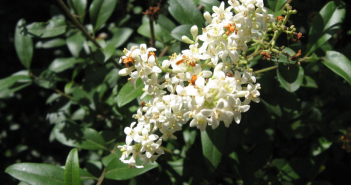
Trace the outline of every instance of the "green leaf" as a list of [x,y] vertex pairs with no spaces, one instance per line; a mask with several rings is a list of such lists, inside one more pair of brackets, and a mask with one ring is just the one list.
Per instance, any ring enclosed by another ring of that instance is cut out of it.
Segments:
[[343,77],[351,86],[351,61],[342,54],[338,52],[334,51],[328,51],[326,55],[323,59],[323,64],[325,65],[335,73],[340,76]]
[[14,164],[6,168],[5,172],[9,174],[15,178],[21,181],[25,182],[29,184],[46,185],[46,184],[55,185],[64,185],[64,169],[60,168],[59,167],[47,164],[25,163],[17,163],[19,164]]
[[51,71],[58,73],[66,70],[70,68],[73,68],[74,65],[78,63],[81,63],[85,61],[84,59],[76,58],[56,58],[50,65],[48,69]]
[[139,78],[136,82],[136,88],[130,83],[126,83],[122,88],[118,94],[117,97],[117,103],[119,107],[121,107],[125,105],[133,100],[142,94],[143,94],[144,91],[143,90],[144,85],[141,79]]
[[69,8],[70,8],[74,15],[76,15],[77,18],[82,25],[84,22],[85,15],[86,11],[87,4],[87,0],[67,0]]
[[80,179],[81,181],[90,180],[88,179],[93,179],[98,180],[98,178],[97,178],[87,171],[82,169],[79,169]]
[[105,141],[99,133],[95,130],[91,128],[82,127],[73,123],[69,122],[62,122],[64,123],[60,123],[56,124],[52,131],[56,139],[63,144],[69,146],[76,147],[89,150],[94,150],[103,149],[108,150],[106,146],[106,142]]
[[14,40],[16,52],[23,66],[28,69],[30,68],[31,60],[32,62],[33,50],[33,42],[31,37],[22,33],[23,27],[25,25],[25,21],[24,19],[20,19],[17,23],[15,31]]
[[[171,36],[171,32],[175,25],[171,20],[164,16],[160,15],[157,24],[155,22],[153,23],[154,29],[155,38],[156,40],[161,42],[164,43],[168,42],[174,38]],[[149,22],[145,22],[138,28],[137,32],[142,35],[146,37],[150,38],[150,24]]]
[[171,14],[179,23],[184,24],[196,25],[199,27],[197,28],[202,28],[204,23],[204,19],[200,11],[197,7],[193,1],[185,0],[169,0],[169,11]]
[[110,162],[106,168],[105,175],[104,173],[105,178],[117,180],[126,180],[135,177],[144,173],[152,169],[157,167],[159,165],[155,162],[152,163],[150,162],[142,168],[129,168],[129,165],[124,163],[118,158],[116,157]]
[[112,45],[107,45],[103,50],[104,58],[104,62],[108,61],[114,54],[116,50],[116,48]]
[[269,7],[273,12],[277,12],[278,11],[284,6],[287,1],[288,0],[268,0],[268,5]]
[[214,130],[210,127],[208,126],[204,132],[201,132],[201,139],[203,155],[204,155],[206,164],[208,165],[211,171],[213,171],[217,168],[221,161],[224,150],[226,145],[227,131],[228,130],[224,125],[223,123],[219,125],[219,127]]
[[72,33],[66,38],[66,40],[67,46],[69,50],[74,57],[79,57],[79,55],[83,47],[83,44],[85,40],[86,40],[81,31],[77,31]]
[[54,72],[47,70],[46,70],[42,72],[39,77],[34,80],[35,83],[41,87],[48,89],[56,89],[56,74]]
[[302,67],[298,65],[285,65],[281,63],[280,62],[278,69],[277,68],[277,73],[278,79],[283,87],[288,91],[290,92],[294,92],[299,88],[303,81],[304,73],[304,71]]
[[51,48],[60,47],[66,45],[66,43],[65,39],[60,38],[56,38],[51,40],[43,42],[42,41],[38,41],[35,46],[37,48],[42,48],[46,49]]
[[312,26],[309,33],[309,39],[307,47],[308,54],[307,52],[306,56],[308,56],[321,46],[326,42],[335,34],[336,34],[340,27],[345,17],[346,9],[345,10],[346,5],[341,0],[337,3],[333,1],[331,1],[326,5],[324,6],[317,16],[313,22]]
[[17,91],[31,84],[32,81],[28,74],[28,71],[24,70],[25,71],[20,71],[10,76],[3,79],[0,79],[0,98],[4,98]]
[[314,79],[310,77],[305,75],[304,77],[303,84],[300,85],[304,87],[314,88],[318,88],[318,86]]
[[64,184],[67,185],[79,185],[81,184],[80,177],[80,172],[79,163],[78,152],[77,148],[75,148],[71,150],[67,158],[65,166],[64,175]]
[[183,42],[182,37],[183,36],[185,35],[186,36],[190,38],[191,40],[192,38],[192,36],[190,30],[192,26],[193,25],[188,24],[184,24],[186,25],[180,25],[173,29],[171,33],[172,36],[176,39],[182,42]]
[[117,48],[121,46],[126,42],[133,32],[133,29],[129,28],[122,28],[112,27],[114,28],[109,28],[109,30],[113,35],[111,39],[107,41],[108,46],[109,45],[113,45],[116,49]]
[[27,26],[26,28],[28,32],[28,34],[38,37],[43,38],[48,38],[58,36],[66,32],[66,29],[67,27],[65,19],[52,19],[47,22],[35,22]]
[[113,12],[115,8],[117,1],[115,0],[93,0],[89,10],[90,15],[90,19],[93,27],[94,32],[96,31],[106,22]]
[[220,5],[220,1],[216,0],[199,0],[199,4],[204,6],[206,9],[208,11],[212,13],[213,12],[212,7],[215,6],[219,7]]

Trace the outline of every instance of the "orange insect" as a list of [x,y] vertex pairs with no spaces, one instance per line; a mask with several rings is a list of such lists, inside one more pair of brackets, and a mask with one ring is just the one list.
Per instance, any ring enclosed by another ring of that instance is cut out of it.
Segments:
[[278,23],[279,21],[283,21],[284,19],[284,17],[283,16],[279,16],[275,18],[277,19]]
[[300,49],[296,55],[291,57],[292,62],[293,61],[297,61],[298,57],[301,55],[301,51]]
[[295,41],[299,41],[300,38],[303,37],[301,32],[297,33],[294,33],[294,37],[293,35],[292,41],[297,42]]
[[271,59],[271,55],[267,52],[262,52],[259,54],[263,57],[260,59],[266,60],[270,60]]
[[234,32],[234,30],[236,35],[238,31],[238,30],[235,26],[235,22],[233,25],[229,23],[227,23],[229,24],[224,27],[227,29],[226,35],[228,36],[229,34]]
[[188,84],[195,85],[195,83],[197,79],[197,75],[192,75],[192,77],[190,81],[187,81],[190,83]]
[[154,52],[150,51],[148,54],[148,58],[153,55],[156,59],[156,56]]
[[134,63],[134,61],[131,55],[133,54],[131,54],[126,58],[122,59],[123,62],[126,66],[127,68],[131,67],[127,64],[130,63]]
[[189,59],[191,58],[185,55],[182,56],[183,59],[180,60],[176,62],[176,65],[181,65],[179,64],[185,63],[193,67],[195,67],[196,63],[191,59]]

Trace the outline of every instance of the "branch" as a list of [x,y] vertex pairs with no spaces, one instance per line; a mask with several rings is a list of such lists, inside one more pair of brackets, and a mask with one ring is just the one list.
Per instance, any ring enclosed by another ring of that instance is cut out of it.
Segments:
[[105,167],[100,177],[99,178],[99,179],[96,185],[100,185],[102,182],[104,178],[105,170],[106,172],[106,167]]
[[66,14],[71,20],[77,28],[81,30],[86,37],[93,42],[96,47],[101,48],[101,46],[97,43],[95,39],[94,40],[91,36],[85,29],[78,21],[70,12],[70,11],[67,6],[66,6],[62,0],[56,0],[62,8]]
[[167,46],[166,46],[158,57],[160,58],[161,57],[165,55],[169,47]]
[[273,66],[259,70],[253,72],[256,74],[264,72],[275,69],[279,66],[277,65],[275,66]]

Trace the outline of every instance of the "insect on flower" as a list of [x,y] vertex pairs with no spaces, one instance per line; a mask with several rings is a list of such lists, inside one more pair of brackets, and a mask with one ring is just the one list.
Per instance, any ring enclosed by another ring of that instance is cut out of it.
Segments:
[[195,67],[196,64],[195,61],[194,61],[189,57],[185,55],[183,55],[182,59],[176,62],[176,65],[181,65],[179,64],[185,63],[193,67]]

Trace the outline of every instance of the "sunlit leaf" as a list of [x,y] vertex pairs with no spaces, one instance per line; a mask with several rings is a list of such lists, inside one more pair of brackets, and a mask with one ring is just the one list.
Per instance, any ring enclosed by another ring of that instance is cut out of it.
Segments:
[[198,27],[199,28],[203,28],[202,27],[204,23],[204,19],[201,13],[198,9],[193,1],[185,0],[169,0],[169,5],[168,9],[171,14],[179,23],[184,24],[197,25]]
[[335,73],[347,80],[350,85],[351,85],[351,61],[342,54],[338,52],[334,51],[328,51],[326,57],[323,58],[323,64],[325,65]]
[[6,168],[5,172],[17,179],[30,184],[35,184],[42,185],[46,184],[55,185],[64,185],[64,169],[60,168],[56,166],[47,164],[25,163],[17,163],[19,164],[14,164]]
[[72,68],[75,64],[84,62],[85,61],[84,59],[70,58],[56,58],[50,65],[48,69],[54,72],[58,73],[66,70]]
[[77,148],[75,148],[71,150],[67,158],[65,166],[64,177],[64,184],[67,185],[79,185],[81,184],[80,177],[80,172],[79,163],[78,152]]
[[112,32],[112,36],[113,35],[111,39],[107,41],[108,46],[109,45],[113,45],[116,49],[117,48],[121,46],[126,42],[133,32],[133,29],[129,28],[122,28],[112,27],[114,28],[109,28],[110,32]]
[[89,11],[90,17],[94,32],[96,31],[106,22],[113,12],[115,8],[117,1],[115,0],[93,0],[92,5],[91,3]]
[[66,20],[64,19],[52,19],[47,22],[35,22],[27,26],[26,28],[28,32],[27,34],[38,37],[43,38],[48,38],[57,36],[62,34],[66,32],[67,25],[66,24]]
[[83,47],[83,44],[85,40],[86,40],[81,31],[71,32],[70,34],[66,39],[67,46],[69,50],[74,57],[79,57],[79,55]]
[[341,1],[338,2],[338,3],[334,1],[330,1],[329,3],[324,6],[315,19],[309,33],[309,40],[307,45],[307,49],[308,53],[306,55],[308,56],[330,39],[340,28],[341,25],[345,17],[346,11],[346,4]]
[[14,42],[17,55],[19,58],[23,66],[28,69],[30,68],[31,60],[32,62],[33,50],[33,42],[31,37],[27,35],[23,34],[25,33],[21,31],[25,28],[21,27],[25,25],[25,21],[24,19],[20,19],[17,23],[14,36]]
[[28,71],[24,70],[25,71],[20,71],[8,77],[1,79],[0,80],[0,98],[4,98],[17,91],[31,84],[32,81],[30,77],[29,76]]
[[125,84],[119,92],[117,96],[117,104],[120,108],[121,107],[125,105],[133,100],[142,94],[143,94],[144,90],[143,92],[144,85],[141,79],[138,79],[136,83],[136,88],[130,83],[129,82]]

